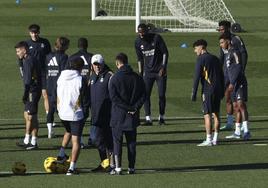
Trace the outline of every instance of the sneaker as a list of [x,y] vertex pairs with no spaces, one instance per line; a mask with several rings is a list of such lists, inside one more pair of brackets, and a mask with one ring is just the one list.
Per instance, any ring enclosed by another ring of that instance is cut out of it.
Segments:
[[245,140],[249,140],[251,136],[250,132],[246,132],[245,134],[244,132],[243,139]]
[[165,120],[162,118],[160,118],[159,121],[159,125],[165,125]]
[[232,135],[224,137],[227,139],[240,139],[241,137],[241,135],[238,135],[234,133]]
[[150,120],[146,120],[144,124],[142,125],[148,126],[152,126],[153,124],[154,123]]
[[62,156],[57,156],[57,158],[56,162],[59,163],[63,163],[69,159],[69,156],[65,154],[62,158]]
[[133,168],[129,168],[127,173],[130,174],[135,174],[135,169]]
[[30,143],[29,143],[26,148],[26,150],[33,150],[38,148],[37,144],[33,145]]
[[114,169],[113,168],[110,172],[110,175],[122,175],[122,171],[117,171]]
[[201,143],[196,146],[212,146],[212,142],[210,141],[204,140],[206,141],[204,141]]
[[215,146],[217,145],[217,141],[216,140],[212,140],[212,145]]
[[25,144],[23,140],[16,142],[16,146],[26,149],[29,144]]
[[69,176],[70,175],[74,175],[79,174],[77,170],[76,169],[72,170],[73,169],[68,169],[67,173],[65,174]]
[[85,148],[85,144],[84,143],[80,143],[80,148],[83,149]]
[[58,125],[56,123],[52,123],[52,127],[56,127]]
[[91,170],[93,172],[97,172],[95,173],[100,172],[110,172],[111,171],[111,167],[110,166],[106,167],[106,168],[101,165],[99,165],[99,166]]
[[227,124],[219,129],[222,131],[234,130],[233,129],[233,125],[229,124]]

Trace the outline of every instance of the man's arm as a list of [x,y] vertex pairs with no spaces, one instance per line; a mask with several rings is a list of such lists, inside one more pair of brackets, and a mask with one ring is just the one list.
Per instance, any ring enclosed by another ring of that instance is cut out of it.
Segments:
[[29,96],[30,89],[30,85],[32,81],[33,71],[33,67],[34,69],[33,65],[32,58],[31,61],[26,62],[24,67],[22,68],[24,68],[24,72],[25,74],[23,75],[24,85],[24,92],[23,97],[22,99],[24,103],[28,100]]
[[197,61],[195,68],[195,72],[193,84],[191,99],[192,101],[196,101],[196,97],[199,83],[201,76],[201,65],[200,61]]
[[18,59],[17,62],[17,63],[19,67],[20,75],[22,79],[23,77],[23,60],[22,59]]
[[232,37],[232,44],[234,48],[240,52],[241,58],[241,63],[240,61],[242,68],[243,71],[244,73],[247,63],[248,56],[247,51],[245,45],[243,41],[240,37],[235,35],[235,36]]
[[138,70],[140,75],[143,75],[144,67],[144,59],[143,54],[139,46],[137,41],[135,41],[135,49],[137,57],[138,65]]
[[229,68],[228,75],[230,79],[230,85],[234,86],[235,85],[237,81],[241,71],[242,71],[241,63],[239,54],[235,52],[232,52],[233,60],[233,61]]
[[164,40],[163,39],[160,35],[157,35],[157,43],[159,46],[159,50],[161,51],[162,55],[162,61],[161,66],[162,66],[159,72],[159,76],[164,76],[166,75],[166,71],[167,67],[169,54],[168,51],[167,47]]
[[139,85],[138,83],[138,85],[137,89],[139,94],[140,94],[139,98],[134,105],[134,109],[136,109],[136,111],[140,109],[144,103],[145,102],[146,94],[145,89],[145,85],[143,79],[141,77],[137,77]]

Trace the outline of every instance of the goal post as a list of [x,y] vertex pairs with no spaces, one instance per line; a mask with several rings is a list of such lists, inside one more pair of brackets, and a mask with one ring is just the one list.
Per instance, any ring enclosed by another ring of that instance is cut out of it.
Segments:
[[227,20],[232,23],[236,23],[230,12],[223,1],[224,0],[92,0],[92,20],[135,20],[136,29],[139,23],[143,22],[153,24],[157,28],[174,32],[215,32],[220,20]]

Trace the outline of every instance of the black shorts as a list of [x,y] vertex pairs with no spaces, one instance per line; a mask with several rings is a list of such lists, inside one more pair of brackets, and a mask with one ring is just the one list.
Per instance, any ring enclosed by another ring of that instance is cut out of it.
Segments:
[[241,85],[239,86],[235,89],[235,90],[232,95],[232,101],[235,102],[240,101],[247,102],[248,98],[248,90],[247,85]]
[[29,96],[25,104],[25,106],[24,111],[28,113],[29,115],[33,115],[37,114],[38,110],[38,103],[40,99],[41,95],[41,91],[37,91],[35,92],[31,92],[30,91]]
[[80,137],[82,134],[83,129],[84,125],[84,121],[83,119],[79,121],[66,121],[62,120],[62,122],[65,128],[68,133],[71,133],[71,135],[78,136]]
[[202,105],[203,109],[203,113],[204,115],[207,114],[215,113],[219,113],[220,109],[220,105],[221,101],[220,97],[213,94],[207,93],[206,94],[202,94],[202,101],[203,101]]

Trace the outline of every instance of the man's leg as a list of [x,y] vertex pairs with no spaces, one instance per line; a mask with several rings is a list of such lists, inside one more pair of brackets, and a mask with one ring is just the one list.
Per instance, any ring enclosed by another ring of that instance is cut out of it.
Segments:
[[52,96],[48,96],[49,108],[47,115],[47,123],[48,133],[48,137],[49,139],[53,137],[54,133],[53,131],[54,115],[56,109],[55,105],[56,107],[56,103],[55,99],[56,100],[55,98],[54,100]]
[[136,154],[136,141],[137,133],[136,129],[132,131],[126,131],[125,134],[127,144],[128,154],[128,161],[129,163],[128,168],[128,172],[129,174],[133,174],[135,171]]
[[122,134],[123,134],[122,130],[121,130],[117,128],[112,128],[113,141],[113,145],[114,151],[113,149],[114,154],[115,164],[115,169],[111,171],[111,173],[112,175],[117,174],[121,174],[122,168],[121,170],[122,152],[122,147],[123,139]]
[[233,128],[234,117],[233,116],[233,106],[231,98],[231,94],[233,94],[227,89],[226,88],[225,95],[226,105],[227,121],[226,125],[220,128],[220,130],[232,130]]
[[143,78],[144,80],[146,93],[146,97],[144,105],[145,115],[146,121],[146,125],[152,125],[151,112],[151,103],[150,98],[153,86],[155,79],[156,78],[151,78],[144,76]]
[[72,147],[71,162],[68,170],[66,174],[67,175],[72,175],[76,173],[76,165],[80,152],[81,147],[80,145],[80,141],[83,130],[84,124],[84,120],[79,120],[81,121],[70,122],[71,132],[72,138]]
[[240,100],[237,102],[238,106],[238,107],[241,113],[242,125],[244,133],[243,138],[244,140],[248,140],[251,137],[248,126],[248,114],[247,107],[245,102],[242,101],[244,100]]
[[62,121],[62,122],[64,126],[66,131],[65,131],[62,141],[59,153],[58,152],[57,161],[61,163],[62,163],[67,160],[68,160],[69,156],[66,155],[65,150],[65,149],[68,145],[71,139],[71,133],[70,122],[68,121]]
[[234,113],[236,118],[235,129],[234,133],[232,135],[228,136],[227,136],[224,138],[231,139],[240,139],[241,135],[241,113],[238,106],[238,104],[235,100],[235,102],[233,102]]
[[46,89],[42,89],[42,94],[44,102],[44,107],[47,114],[49,110],[49,104],[48,97]]
[[30,143],[31,129],[31,116],[30,118],[28,112],[24,111],[25,127],[25,134],[24,141],[23,141],[25,145],[28,145]]
[[213,113],[214,123],[214,134],[212,142],[213,145],[217,145],[219,131],[220,129],[220,119],[219,114],[220,113],[217,112]]
[[204,117],[204,121],[206,132],[206,140],[200,144],[196,145],[199,146],[212,146],[212,134],[211,119],[211,114],[205,114]]
[[90,135],[92,142],[92,144],[96,147],[97,147],[99,154],[101,162],[99,166],[91,171],[96,172],[105,172],[105,171],[109,166],[109,162],[107,166],[106,162],[107,158],[108,158],[106,148],[107,148],[105,142],[104,133],[103,128],[98,127],[96,126],[92,126],[90,130]]
[[36,146],[37,146],[37,141],[39,126],[38,115],[36,114],[30,115],[31,117],[31,135],[32,133],[31,145]]
[[166,104],[166,97],[165,93],[166,95],[167,80],[167,76],[161,77],[163,76],[159,77],[158,77],[156,81],[158,88],[159,104],[159,116],[158,121],[159,119],[159,125],[164,125],[165,123],[164,119]]

